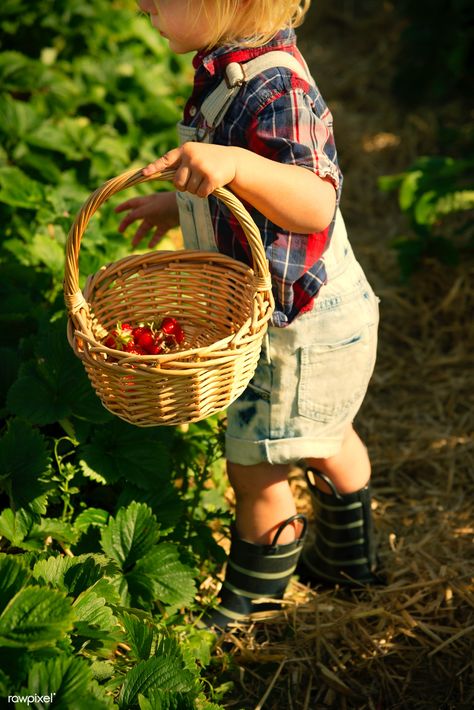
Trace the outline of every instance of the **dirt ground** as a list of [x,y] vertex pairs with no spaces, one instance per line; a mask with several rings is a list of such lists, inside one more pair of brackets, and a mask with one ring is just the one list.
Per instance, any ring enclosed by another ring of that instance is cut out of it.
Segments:
[[[333,113],[340,161],[345,178],[342,208],[352,244],[382,304],[378,361],[369,393],[355,424],[368,446],[373,466],[374,515],[381,562],[388,579],[387,587],[349,594],[338,590],[310,589],[294,581],[284,611],[263,623],[256,622],[243,636],[230,637],[231,652],[222,655],[223,671],[234,680],[235,690],[225,707],[242,709],[289,710],[330,708],[432,710],[466,710],[474,706],[474,622],[473,549],[474,531],[473,372],[473,264],[468,262],[450,270],[429,260],[409,283],[402,283],[390,240],[408,229],[394,195],[381,193],[376,178],[405,170],[418,155],[441,153],[437,135],[440,120],[466,120],[462,100],[444,106],[441,112],[423,107],[410,110],[396,102],[391,91],[398,27],[391,4],[365,0],[318,1],[299,32],[299,42],[322,93]],[[292,482],[300,510],[311,513],[308,493],[296,473]]]

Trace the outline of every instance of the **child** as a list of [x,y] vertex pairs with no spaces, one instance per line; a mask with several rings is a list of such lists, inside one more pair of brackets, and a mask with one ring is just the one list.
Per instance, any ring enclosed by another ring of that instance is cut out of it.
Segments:
[[[155,245],[170,227],[181,223],[186,248],[216,249],[242,261],[249,260],[245,236],[229,211],[211,194],[216,187],[228,186],[246,205],[260,229],[271,271],[276,308],[255,376],[242,396],[229,407],[226,440],[227,472],[236,497],[236,514],[220,605],[205,618],[208,625],[224,627],[262,608],[260,597],[281,597],[303,551],[297,570],[304,581],[366,584],[375,580],[370,507],[370,461],[365,447],[351,424],[362,402],[375,362],[379,304],[352,252],[339,208],[342,178],[337,161],[330,114],[296,46],[293,27],[300,23],[310,3],[294,0],[139,0],[139,5],[176,54],[194,51],[195,84],[179,128],[181,145],[150,164],[143,172],[148,176],[172,167],[177,192],[132,198],[117,207],[117,211],[127,211],[119,230],[141,219],[132,242],[135,246],[153,229],[150,246]],[[304,469],[315,506],[315,541],[303,548],[307,520],[297,513],[287,476],[295,463]]]

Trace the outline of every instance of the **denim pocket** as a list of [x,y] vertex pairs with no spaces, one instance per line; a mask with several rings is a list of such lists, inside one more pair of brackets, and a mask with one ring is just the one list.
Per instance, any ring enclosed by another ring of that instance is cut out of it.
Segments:
[[328,423],[345,415],[349,409],[360,402],[366,391],[375,361],[375,340],[371,335],[371,328],[365,325],[350,336],[337,342],[318,343],[300,349],[300,378],[298,386],[298,410],[300,415],[323,423]]

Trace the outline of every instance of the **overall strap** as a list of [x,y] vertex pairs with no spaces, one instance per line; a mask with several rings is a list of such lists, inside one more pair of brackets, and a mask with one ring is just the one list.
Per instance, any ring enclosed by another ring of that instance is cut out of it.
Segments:
[[310,80],[309,69],[294,57],[286,52],[277,50],[263,54],[243,64],[232,62],[226,66],[225,77],[216,88],[206,99],[202,104],[201,111],[210,130],[219,125],[237,93],[244,84],[265,70],[275,67],[284,67],[299,75],[306,81]]

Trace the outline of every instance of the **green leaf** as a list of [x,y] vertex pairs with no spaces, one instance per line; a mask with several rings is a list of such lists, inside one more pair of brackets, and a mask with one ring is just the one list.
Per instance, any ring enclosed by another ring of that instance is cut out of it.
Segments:
[[87,463],[87,462],[81,459],[79,463],[80,468],[84,476],[102,485],[108,484],[106,478],[96,471],[91,468]]
[[433,225],[436,221],[437,217],[436,210],[437,192],[433,190],[424,192],[417,201],[414,206],[414,217],[416,222],[421,225]]
[[439,198],[436,204],[436,216],[439,217],[455,213],[472,210],[474,209],[474,190],[460,190],[447,193]]
[[115,668],[113,663],[109,661],[94,661],[91,665],[91,670],[93,675],[95,679],[102,682],[112,678],[115,672]]
[[24,539],[27,537],[34,523],[34,516],[29,510],[21,509],[15,512],[11,508],[6,508],[0,516],[0,535],[10,541],[11,545],[15,547],[21,547]]
[[98,129],[92,125],[87,117],[80,116],[75,118],[65,117],[59,120],[53,119],[44,121],[38,128],[30,133],[27,139],[30,145],[59,152],[65,155],[69,160],[74,161],[82,160],[88,156],[97,136]]
[[44,264],[53,274],[62,276],[64,271],[65,255],[64,248],[54,237],[54,233],[46,230],[42,231],[37,231],[34,235],[29,245],[31,257],[35,262]]
[[77,597],[73,604],[74,613],[77,621],[82,622],[82,624],[75,624],[81,636],[89,636],[91,630],[96,629],[108,632],[114,629],[118,630],[118,622],[111,609],[107,605],[106,600],[91,590],[86,590]]
[[11,206],[29,209],[38,209],[43,205],[45,198],[45,191],[42,184],[30,178],[19,169],[15,167],[0,167],[0,202]]
[[60,589],[66,589],[63,580],[65,572],[73,563],[73,558],[59,555],[57,556],[51,556],[46,559],[38,560],[33,567],[33,575],[36,580],[44,582]]
[[107,482],[112,483],[123,477],[133,484],[149,491],[161,491],[162,479],[168,480],[171,466],[171,456],[172,434],[167,427],[147,429],[136,427],[115,418],[109,423],[95,429],[91,442],[79,448],[81,457],[90,468],[106,478]]
[[197,660],[202,667],[208,666],[211,661],[211,654],[216,642],[216,637],[215,633],[207,629],[202,629],[194,627],[184,626],[179,628],[175,626],[176,633],[182,632],[184,636],[184,641],[186,652],[190,654],[195,661]]
[[[16,507],[25,507],[46,491],[49,485],[39,480],[46,472],[51,462],[44,439],[39,432],[23,421],[15,419],[10,422],[7,430],[0,440],[0,484],[2,488],[7,481],[12,499]],[[4,477],[4,483],[1,482]]]
[[62,318],[56,322],[47,324],[41,331],[35,342],[34,359],[30,368],[13,384],[8,393],[7,402],[10,411],[34,424],[41,426],[65,419],[72,415],[82,416],[93,422],[99,423],[111,420],[111,415],[103,408],[91,387],[82,365],[72,352],[66,337],[66,321]]
[[11,598],[27,584],[31,578],[31,573],[24,563],[21,558],[0,553],[0,612],[2,612]]
[[36,579],[63,590],[67,590],[71,594],[76,595],[96,584],[104,575],[116,573],[116,569],[104,555],[92,554],[84,554],[76,557],[62,556],[52,556],[36,562],[33,569],[33,574]]
[[107,526],[101,530],[101,547],[107,555],[118,562],[125,571],[134,565],[136,561],[152,549],[159,537],[159,531],[156,519],[151,510],[146,504],[133,502],[125,509],[121,507],[115,518],[110,519]]
[[55,422],[68,417],[71,413],[71,408],[56,388],[52,388],[49,383],[36,375],[26,375],[17,379],[10,389],[7,398],[7,404],[11,412],[18,416],[26,419],[30,422],[41,426]]
[[199,696],[195,705],[196,710],[224,710],[224,706],[217,704],[207,700],[204,696]]
[[119,575],[119,570],[117,569],[112,572],[108,572],[108,578],[103,577],[96,582],[91,588],[100,596],[105,599],[108,604],[118,608],[122,602],[122,598],[119,592],[119,588],[123,577]]
[[83,555],[75,559],[80,563],[71,565],[64,573],[64,583],[70,594],[77,595],[92,587],[106,575],[112,573],[116,573],[116,569],[105,557],[97,555]]
[[394,175],[380,176],[377,181],[379,189],[385,192],[390,192],[395,190],[399,188],[403,181],[406,176],[406,173],[399,173],[401,174]]
[[63,638],[67,632],[71,630],[73,623],[73,619],[70,602],[62,592],[43,587],[28,586],[22,589],[13,597],[0,616],[0,645],[33,649],[51,645]]
[[118,701],[120,707],[125,708],[136,703],[139,694],[147,695],[160,690],[168,692],[178,693],[189,692],[193,689],[195,680],[194,676],[185,666],[181,655],[175,644],[169,643],[162,646],[160,653],[145,661],[141,661],[126,675]]
[[0,668],[0,697],[6,697],[11,694],[11,690],[13,686],[13,682],[9,676]]
[[28,91],[37,87],[41,80],[44,69],[40,62],[31,59],[19,52],[15,51],[4,51],[0,56],[0,89],[12,91]]
[[89,507],[77,516],[74,522],[74,527],[82,532],[86,532],[91,525],[102,528],[107,524],[109,517],[109,513],[102,509],[91,507]]
[[423,176],[422,171],[418,170],[408,172],[401,185],[399,193],[399,202],[401,210],[406,212],[410,210],[417,200],[419,187],[419,183]]
[[92,159],[91,173],[93,177],[107,179],[112,174],[117,174],[125,170],[130,165],[130,156],[122,136],[115,134],[108,135],[104,134],[97,141],[94,146],[94,151]]
[[126,577],[131,598],[139,603],[150,604],[157,599],[165,604],[179,607],[189,605],[195,597],[196,589],[194,578],[194,572],[191,568],[180,561],[178,549],[173,543],[161,543],[139,560],[131,572]]
[[[42,120],[42,116],[26,101],[17,101],[8,94],[4,93],[0,95],[0,133],[4,133],[5,138],[1,141],[7,145],[10,143],[15,145],[19,139],[26,135],[40,124]],[[5,58],[5,54],[0,54],[0,62]]]
[[97,707],[89,693],[89,687],[92,681],[92,675],[88,663],[83,659],[62,655],[52,659],[33,664],[29,670],[28,677],[28,693],[41,696],[54,694],[52,707],[62,710],[83,710],[87,708],[93,710]]
[[17,165],[28,173],[32,172],[34,177],[38,177],[48,183],[56,184],[60,182],[62,174],[57,164],[57,162],[43,152],[35,152],[30,149],[26,154],[17,158]]
[[132,655],[138,660],[147,660],[150,656],[152,648],[154,636],[154,628],[148,620],[140,619],[136,616],[126,612],[122,612],[120,619],[125,628],[127,642],[130,646]]
[[177,489],[170,480],[165,481],[160,481],[160,486],[159,491],[151,487],[147,490],[129,484],[124,488],[119,497],[118,502],[118,506],[127,506],[133,501],[143,502],[150,506],[155,514],[160,527],[162,535],[175,529],[185,510],[185,503]]
[[79,534],[70,523],[67,523],[55,518],[41,518],[39,523],[34,523],[29,533],[28,540],[32,541],[37,540],[46,541],[47,537],[58,541],[63,544],[70,545],[77,541]]
[[193,697],[179,693],[172,693],[165,691],[153,691],[146,697],[140,694],[139,693],[138,699],[140,710],[196,710],[196,706]]

